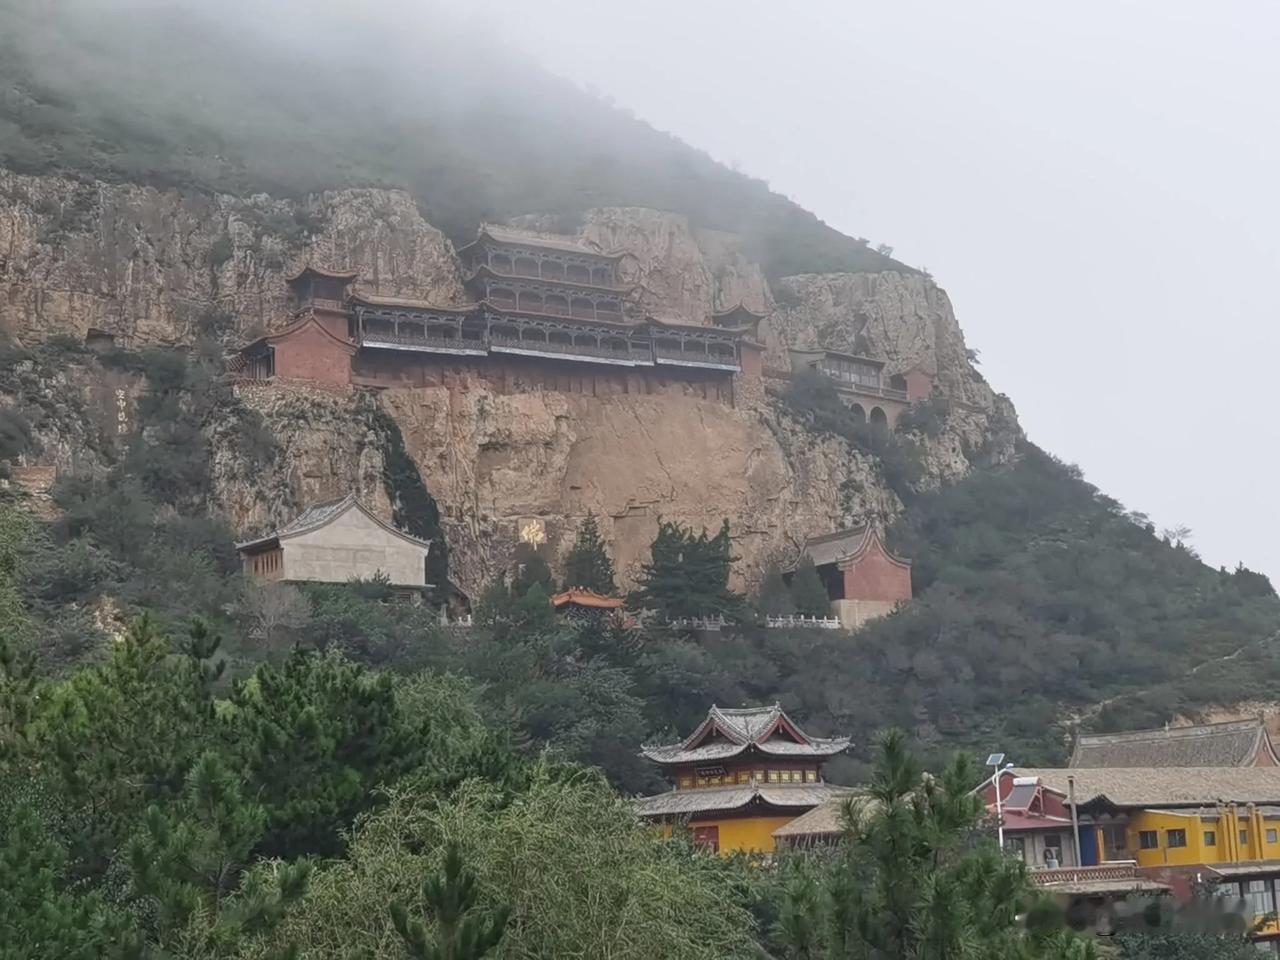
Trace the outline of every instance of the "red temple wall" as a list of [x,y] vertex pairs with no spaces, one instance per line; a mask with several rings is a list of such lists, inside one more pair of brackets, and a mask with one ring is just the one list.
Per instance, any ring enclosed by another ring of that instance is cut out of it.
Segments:
[[874,543],[860,558],[843,568],[844,580],[844,598],[850,600],[893,601],[909,601],[912,596],[910,569],[894,562]]
[[336,384],[348,384],[351,378],[351,350],[345,347],[314,325],[308,325],[273,344],[276,377]]

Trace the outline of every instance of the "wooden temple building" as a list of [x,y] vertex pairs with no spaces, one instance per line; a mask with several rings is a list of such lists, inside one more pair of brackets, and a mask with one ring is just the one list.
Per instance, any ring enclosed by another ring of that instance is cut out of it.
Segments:
[[288,280],[291,323],[243,348],[232,371],[247,380],[290,379],[340,386],[436,385],[466,378],[484,380],[500,392],[539,388],[590,394],[687,392],[733,404],[735,377],[761,377],[763,348],[758,341],[761,315],[740,305],[695,323],[652,317],[641,304],[641,288],[621,278],[619,266],[626,254],[601,252],[573,239],[485,225],[474,241],[459,250],[471,303],[455,306],[353,293],[356,274],[308,267]]
[[918,366],[899,374],[885,375],[885,362],[866,357],[829,350],[791,349],[790,358],[793,371],[811,370],[830,379],[855,418],[861,422],[891,430],[895,428],[898,417],[913,403],[930,398],[933,386],[933,377]]
[[832,613],[846,629],[856,629],[869,620],[888,613],[912,599],[911,562],[889,552],[875,526],[868,524],[807,539],[800,553],[812,560],[827,591]]
[[826,784],[822,770],[827,759],[846,750],[851,741],[847,737],[819,738],[808,735],[776,704],[768,707],[724,709],[713,706],[701,724],[683,741],[669,745],[644,747],[641,755],[664,768],[674,782],[673,791],[636,800],[637,814],[669,831],[679,824],[687,824],[695,843],[719,852],[742,851],[767,852],[775,850],[775,831],[847,789]]

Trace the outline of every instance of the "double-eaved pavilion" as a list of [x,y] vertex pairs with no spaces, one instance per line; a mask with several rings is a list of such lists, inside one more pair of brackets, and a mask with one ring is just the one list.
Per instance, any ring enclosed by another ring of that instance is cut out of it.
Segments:
[[740,851],[769,852],[775,848],[774,831],[847,789],[826,784],[821,769],[827,759],[849,748],[849,737],[819,738],[808,735],[776,704],[765,707],[726,709],[713,706],[697,729],[686,740],[670,745],[644,747],[641,755],[667,769],[676,786],[669,792],[636,800],[637,814],[670,830],[678,823],[687,823],[695,843],[720,852]]

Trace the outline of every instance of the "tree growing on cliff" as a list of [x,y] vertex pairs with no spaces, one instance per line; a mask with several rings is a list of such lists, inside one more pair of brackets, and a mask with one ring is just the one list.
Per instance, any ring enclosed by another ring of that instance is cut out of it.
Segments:
[[731,567],[736,558],[732,556],[728,520],[724,521],[718,533],[711,537],[705,528],[698,534],[678,523],[660,520],[657,536],[652,544],[650,561],[642,565],[638,588],[632,595],[632,602],[641,608],[654,610],[667,619],[715,616],[735,617],[741,612],[742,598],[730,590],[728,584]]
[[605,548],[594,514],[589,512],[577,534],[575,542],[566,557],[564,583],[565,589],[576,587],[584,588],[603,595],[611,595],[616,591],[614,566]]

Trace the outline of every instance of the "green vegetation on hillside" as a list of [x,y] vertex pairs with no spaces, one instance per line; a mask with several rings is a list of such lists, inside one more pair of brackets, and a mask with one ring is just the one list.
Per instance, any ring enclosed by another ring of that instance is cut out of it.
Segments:
[[0,0],[0,165],[25,173],[57,173],[245,194],[263,191],[284,197],[347,186],[395,186],[412,191],[428,220],[456,240],[471,237],[478,222],[530,213],[560,215],[568,226],[583,210],[597,205],[644,206],[686,213],[695,225],[739,232],[774,277],[807,271],[908,269],[857,240],[844,236],[760,182],[731,171],[697,150],[552,76],[479,29],[469,34],[439,10],[439,23],[421,31],[382,26],[360,13],[308,6],[292,16],[248,5],[74,0],[60,5],[58,18],[25,0]]

